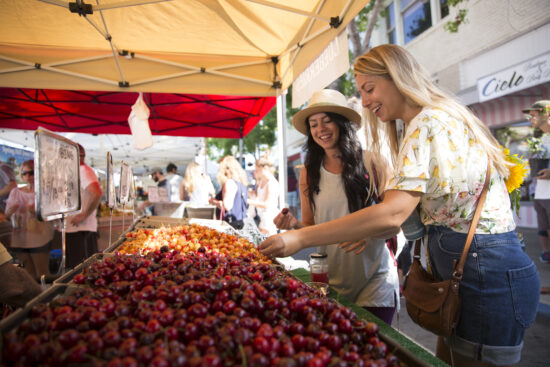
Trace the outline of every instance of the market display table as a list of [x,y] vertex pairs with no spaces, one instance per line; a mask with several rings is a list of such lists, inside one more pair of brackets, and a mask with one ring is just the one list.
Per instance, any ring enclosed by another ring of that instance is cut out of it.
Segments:
[[[126,232],[135,230],[167,227],[194,223],[209,227],[221,232],[241,235],[225,222],[215,220],[160,217],[140,217],[133,223],[129,223],[129,230],[122,234],[116,242],[105,253],[96,254],[65,274],[55,281],[54,285],[32,300],[26,306],[0,322],[0,334],[5,333],[29,319],[33,306],[50,302],[60,296],[66,296],[79,289],[79,283],[86,280],[85,271],[103,261],[108,258],[112,259],[116,256],[125,256],[116,254],[117,248],[126,241]],[[353,310],[359,318],[377,324],[379,328],[379,339],[386,344],[389,352],[398,357],[404,366],[448,366],[432,354],[364,309],[350,302],[330,288],[328,296],[340,304]],[[286,273],[291,276],[305,283],[310,282],[310,274],[307,270],[300,268]],[[279,263],[277,271],[286,271]],[[0,351],[2,348],[2,339],[0,335]],[[76,277],[81,280],[75,284]]]

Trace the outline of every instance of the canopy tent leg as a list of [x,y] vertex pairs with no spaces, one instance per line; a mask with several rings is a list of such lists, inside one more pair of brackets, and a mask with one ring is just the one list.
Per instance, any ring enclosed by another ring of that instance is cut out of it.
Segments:
[[286,135],[286,131],[287,129],[285,116],[286,106],[286,92],[281,94],[277,98],[276,108],[277,114],[277,139],[278,143],[279,177],[278,175],[280,189],[279,202],[279,206],[281,209],[285,207],[287,202],[287,158]]

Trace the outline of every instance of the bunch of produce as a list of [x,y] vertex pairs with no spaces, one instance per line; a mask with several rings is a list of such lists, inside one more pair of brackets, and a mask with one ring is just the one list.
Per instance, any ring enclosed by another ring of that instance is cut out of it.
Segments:
[[127,233],[125,242],[116,250],[123,254],[146,254],[152,251],[156,251],[165,246],[169,249],[184,252],[195,251],[202,247],[208,252],[212,251],[221,253],[227,256],[241,257],[244,256],[251,256],[259,261],[268,261],[264,256],[260,255],[254,244],[246,239],[233,235],[224,233],[208,227],[195,224],[168,227],[162,227],[155,229],[138,229]]
[[68,288],[71,292],[56,298],[48,304],[39,304],[33,307],[28,318],[15,330],[5,335],[3,340],[2,363],[9,366],[190,366],[307,366],[395,366],[400,364],[377,335],[378,325],[359,319],[353,311],[321,295],[293,277],[269,264],[255,262],[251,256],[231,257],[201,247],[197,251],[184,253],[165,248],[142,255],[116,255],[93,263],[74,279],[75,285]]

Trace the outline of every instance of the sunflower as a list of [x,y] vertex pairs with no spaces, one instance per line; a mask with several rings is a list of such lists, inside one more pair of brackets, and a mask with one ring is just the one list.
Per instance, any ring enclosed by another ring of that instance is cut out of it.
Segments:
[[511,207],[518,216],[519,214],[520,202],[521,194],[519,189],[524,180],[527,175],[526,161],[523,160],[523,157],[518,157],[517,154],[511,155],[509,149],[501,148],[506,160],[511,163],[509,167],[509,175],[505,180],[505,184],[510,197]]
[[503,153],[505,154],[505,159],[509,162],[514,164],[509,168],[509,174],[505,181],[506,187],[509,193],[511,193],[515,190],[519,188],[523,182],[527,174],[526,162],[520,157],[516,154],[510,155],[509,149],[503,149]]

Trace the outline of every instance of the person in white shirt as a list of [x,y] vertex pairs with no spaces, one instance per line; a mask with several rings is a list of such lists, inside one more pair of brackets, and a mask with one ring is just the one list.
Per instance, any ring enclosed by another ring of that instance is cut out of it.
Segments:
[[[97,176],[91,167],[85,164],[85,149],[79,144],[80,155],[80,178],[81,212],[73,216],[69,216],[66,220],[66,268],[69,269],[76,266],[87,258],[98,252],[98,235],[97,230],[98,224],[96,214],[102,195],[102,191],[99,184]],[[54,234],[54,247],[61,248],[61,238],[60,227]]]
[[167,173],[166,178],[168,182],[170,196],[169,197],[169,202],[179,202],[180,198],[179,191],[182,180],[183,182],[183,177],[177,174],[177,166],[173,163],[169,163],[166,168]]
[[277,233],[277,228],[273,221],[279,211],[278,198],[279,200],[279,184],[273,173],[274,169],[273,164],[266,158],[261,157],[256,161],[255,166],[254,176],[257,180],[256,185],[256,195],[255,199],[249,199],[248,204],[256,207],[260,220],[258,227],[261,233],[272,235]]
[[[537,216],[537,222],[538,232],[540,240],[542,252],[540,256],[541,263],[550,263],[550,242],[549,238],[550,222],[550,168],[547,167],[531,174],[536,181],[534,200],[534,205]],[[536,102],[530,107],[523,110],[535,131],[539,128],[544,134],[540,137],[547,150],[547,158],[550,158],[550,122],[549,118],[550,108],[550,100],[542,100]]]

